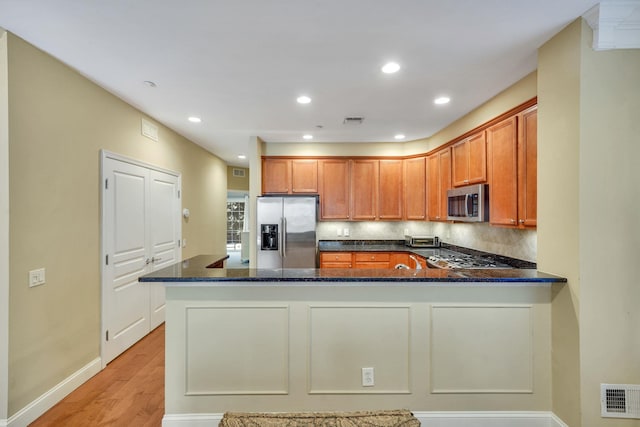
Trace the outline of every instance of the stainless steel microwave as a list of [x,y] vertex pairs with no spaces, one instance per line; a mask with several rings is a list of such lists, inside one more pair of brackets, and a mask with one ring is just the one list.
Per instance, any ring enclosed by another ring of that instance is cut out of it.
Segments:
[[455,188],[447,191],[447,219],[453,221],[476,222],[484,222],[489,220],[489,189],[487,184],[479,184]]

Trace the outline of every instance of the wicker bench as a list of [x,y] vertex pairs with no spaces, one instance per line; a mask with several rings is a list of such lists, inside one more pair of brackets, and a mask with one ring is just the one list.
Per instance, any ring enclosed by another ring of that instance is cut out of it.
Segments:
[[380,411],[338,412],[265,413],[244,413],[226,412],[219,424],[219,427],[346,427],[358,427],[362,426],[373,427],[419,427],[420,423],[409,410],[386,410]]

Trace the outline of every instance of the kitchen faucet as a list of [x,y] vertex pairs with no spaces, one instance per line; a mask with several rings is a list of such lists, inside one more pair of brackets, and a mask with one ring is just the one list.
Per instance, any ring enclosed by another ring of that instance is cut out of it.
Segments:
[[420,263],[417,258],[413,255],[409,255],[409,259],[410,258],[415,261],[417,270],[422,269],[422,267]]

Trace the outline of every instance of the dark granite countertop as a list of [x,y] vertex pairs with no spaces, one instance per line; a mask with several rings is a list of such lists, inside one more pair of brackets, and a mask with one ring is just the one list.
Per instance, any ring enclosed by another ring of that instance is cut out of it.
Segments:
[[532,269],[436,269],[430,268],[418,270],[376,269],[250,269],[206,268],[224,259],[227,255],[200,255],[177,263],[141,277],[140,282],[162,282],[167,283],[188,282],[192,285],[209,285],[216,283],[220,285],[224,282],[247,282],[252,285],[267,284],[310,284],[318,282],[340,282],[344,285],[361,285],[365,282],[373,285],[379,283],[403,285],[420,283],[437,285],[445,282],[456,284],[473,283],[503,285],[564,283],[567,279],[536,271]]
[[494,254],[444,243],[440,248],[419,248],[409,247],[404,244],[404,240],[320,240],[318,243],[318,252],[409,252],[426,258],[432,255],[449,255],[453,253],[460,253],[475,256],[505,264],[518,269],[536,269],[536,263]]

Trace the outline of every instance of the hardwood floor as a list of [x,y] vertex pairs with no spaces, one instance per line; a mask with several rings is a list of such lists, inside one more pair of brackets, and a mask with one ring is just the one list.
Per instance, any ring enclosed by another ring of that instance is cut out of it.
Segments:
[[165,328],[164,323],[113,361],[103,370],[81,386],[31,424],[30,427],[59,426],[70,427],[103,426],[145,426],[154,427],[161,426],[164,409],[164,344]]

